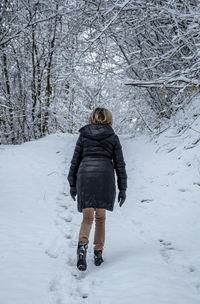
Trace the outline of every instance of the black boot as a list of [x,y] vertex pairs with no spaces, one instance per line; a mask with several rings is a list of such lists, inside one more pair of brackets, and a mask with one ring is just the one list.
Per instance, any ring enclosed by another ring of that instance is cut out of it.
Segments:
[[77,253],[77,268],[81,271],[85,271],[87,268],[86,257],[88,245],[87,242],[86,242],[83,241],[78,244]]
[[99,251],[95,250],[94,251],[94,263],[96,266],[100,266],[102,262],[104,262],[103,258],[102,257],[102,250],[97,250]]

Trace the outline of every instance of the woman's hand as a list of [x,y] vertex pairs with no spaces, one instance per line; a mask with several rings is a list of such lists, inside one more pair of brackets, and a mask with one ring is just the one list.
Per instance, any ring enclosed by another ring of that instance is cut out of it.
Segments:
[[75,198],[77,194],[77,192],[76,187],[70,187],[70,194],[73,200],[75,201],[76,199]]
[[125,201],[126,197],[126,190],[120,190],[118,196],[118,200],[120,208],[121,207]]

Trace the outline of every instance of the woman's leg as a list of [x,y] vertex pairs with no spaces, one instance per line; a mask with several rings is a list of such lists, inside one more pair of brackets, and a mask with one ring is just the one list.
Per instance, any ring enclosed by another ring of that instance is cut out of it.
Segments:
[[78,243],[83,242],[81,241],[89,243],[89,237],[93,221],[94,215],[94,208],[84,208],[82,211],[83,215],[83,219],[81,225],[79,235],[79,239]]
[[103,248],[105,240],[105,225],[106,213],[106,209],[100,208],[96,208],[95,217],[95,227],[94,244],[94,250],[96,251],[103,250]]

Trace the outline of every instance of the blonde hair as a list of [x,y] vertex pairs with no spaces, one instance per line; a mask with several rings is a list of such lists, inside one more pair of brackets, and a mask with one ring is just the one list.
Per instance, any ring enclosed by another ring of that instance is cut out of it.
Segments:
[[113,120],[111,112],[107,109],[103,108],[95,108],[90,115],[89,120],[88,119],[89,124],[93,124],[97,123],[108,124],[111,126],[112,126]]

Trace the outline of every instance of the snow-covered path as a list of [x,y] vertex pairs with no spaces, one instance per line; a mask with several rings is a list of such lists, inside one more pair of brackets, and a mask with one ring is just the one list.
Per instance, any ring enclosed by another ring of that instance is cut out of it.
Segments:
[[77,239],[82,215],[76,211],[76,205],[68,194],[67,174],[77,135],[58,134],[17,146],[0,146],[0,245],[0,303],[9,304],[36,304],[40,303],[67,304],[89,303],[94,304],[147,304],[170,304],[198,304],[200,300],[200,244],[199,237],[200,225],[199,221],[200,209],[199,201],[200,185],[199,163],[198,158],[199,148],[184,150],[178,148],[170,152],[173,147],[173,142],[156,144],[143,137],[137,139],[121,138],[127,167],[128,179],[127,201],[121,209],[116,203],[114,212],[107,212],[106,229],[106,241],[104,253],[105,261],[100,268],[93,265],[93,256],[92,247],[93,229],[88,252],[88,270],[83,273],[76,269],[76,253]]

